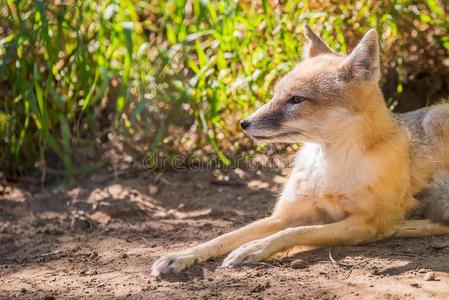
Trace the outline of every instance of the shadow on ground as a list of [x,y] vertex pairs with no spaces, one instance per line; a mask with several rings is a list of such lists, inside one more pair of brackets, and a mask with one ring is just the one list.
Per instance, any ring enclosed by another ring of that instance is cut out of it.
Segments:
[[[182,273],[157,279],[150,277],[148,272],[151,261],[166,253],[197,244],[269,214],[279,190],[285,178],[277,174],[257,174],[240,170],[231,173],[215,172],[141,173],[114,179],[86,179],[69,188],[55,188],[37,192],[35,187],[16,185],[8,195],[0,197],[0,296],[36,299],[40,297],[71,298],[109,298],[113,297],[169,299],[178,298],[309,298],[330,299],[334,298],[395,299],[443,297],[449,293],[449,237],[416,239],[395,239],[353,247],[337,247],[331,250],[333,258],[348,265],[344,267],[332,262],[329,257],[329,248],[279,256],[269,262],[235,269],[220,269],[220,259],[196,266]],[[424,275],[431,271],[436,273],[436,280],[424,281]],[[302,264],[291,264],[300,259]]]

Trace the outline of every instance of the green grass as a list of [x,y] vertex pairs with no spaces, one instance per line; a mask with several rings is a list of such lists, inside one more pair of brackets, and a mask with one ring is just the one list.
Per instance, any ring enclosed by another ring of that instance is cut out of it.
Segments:
[[[131,1],[22,1],[2,0],[0,26],[0,83],[2,90],[0,97],[0,163],[7,172],[35,169],[42,173],[62,174],[65,181],[88,172],[110,139],[111,133],[126,145],[143,155],[155,149],[187,155],[216,153],[225,164],[245,146],[236,121],[270,98],[270,90],[275,80],[294,66],[299,61],[303,41],[302,30],[306,23],[318,30],[334,49],[344,52],[349,50],[369,27],[376,27],[380,32],[386,72],[394,62],[397,81],[397,93],[401,92],[411,70],[426,70],[428,61],[447,57],[449,20],[447,14],[448,7],[435,0],[421,1],[282,1],[280,6],[268,1],[245,2],[241,1]],[[427,47],[429,35],[434,42],[430,50],[420,54],[418,63],[410,59],[410,46]]]

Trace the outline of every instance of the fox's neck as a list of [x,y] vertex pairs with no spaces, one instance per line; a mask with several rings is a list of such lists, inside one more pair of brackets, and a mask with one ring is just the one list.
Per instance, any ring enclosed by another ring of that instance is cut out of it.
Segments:
[[386,107],[383,101],[383,97],[379,94],[377,99],[371,99],[369,108],[360,113],[355,116],[341,127],[335,129],[330,139],[316,143],[312,143],[320,148],[322,158],[330,163],[334,161],[341,164],[347,160],[356,161],[378,149],[388,142],[398,134],[400,134],[400,129],[394,121],[390,112]]
[[[389,155],[387,145],[391,144],[397,133],[398,129],[386,109],[384,112],[380,111],[367,117],[363,116],[354,120],[355,124],[339,134],[336,133],[334,137],[331,141],[316,143],[310,142],[304,144],[300,152],[293,172],[308,175],[304,177],[308,183],[304,188],[306,193],[315,193],[316,191],[338,193],[347,193],[351,191],[356,187],[364,186],[370,182],[374,181],[383,172],[379,161],[385,158]],[[394,156],[396,153],[390,153]]]
[[358,97],[354,102],[358,104],[359,113],[356,115],[360,118],[353,123],[355,124],[349,124],[346,128],[349,134],[345,137],[343,134],[336,137],[336,140],[340,138],[349,140],[351,147],[357,147],[365,151],[369,151],[382,143],[387,139],[392,137],[393,133],[398,132],[398,127],[393,118],[391,113],[385,104],[385,100],[379,87],[375,85],[354,84],[351,88]]

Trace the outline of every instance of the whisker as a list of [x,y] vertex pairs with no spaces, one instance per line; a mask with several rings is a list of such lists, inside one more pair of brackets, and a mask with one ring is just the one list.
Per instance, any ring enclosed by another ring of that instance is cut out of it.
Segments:
[[295,140],[288,134],[287,133],[287,137],[291,139],[293,142],[293,143],[297,143],[299,142]]

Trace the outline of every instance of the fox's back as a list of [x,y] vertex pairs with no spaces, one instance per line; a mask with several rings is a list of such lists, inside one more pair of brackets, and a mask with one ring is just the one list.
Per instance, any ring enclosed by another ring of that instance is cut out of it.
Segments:
[[410,154],[413,194],[418,193],[424,188],[432,177],[443,171],[449,171],[449,104],[439,104],[409,112],[395,115],[395,118],[400,125],[404,127],[408,134],[410,142]]
[[422,205],[420,213],[426,217],[435,221],[449,223],[449,112],[449,104],[440,104],[401,114],[395,115],[395,119],[400,125],[404,127],[408,134],[410,142],[410,152],[412,192],[420,201]]

